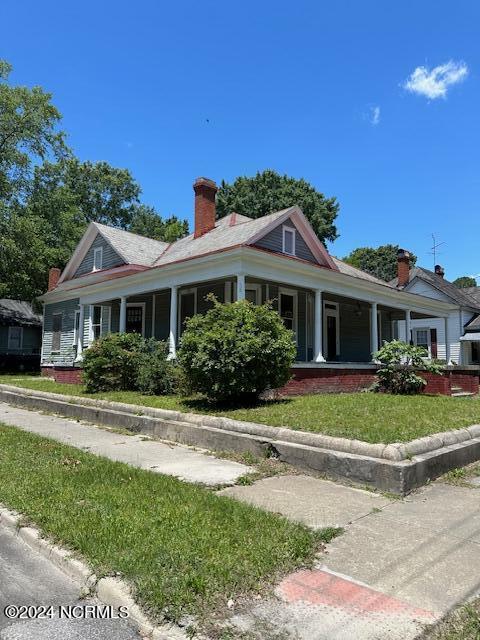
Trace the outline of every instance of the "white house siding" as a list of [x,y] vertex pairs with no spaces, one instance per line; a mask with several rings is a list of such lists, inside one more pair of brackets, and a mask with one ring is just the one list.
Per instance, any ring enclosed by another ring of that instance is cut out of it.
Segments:
[[418,279],[408,286],[407,290],[409,293],[413,293],[425,296],[431,298],[447,302],[451,302],[451,299],[442,292],[423,281],[423,280]]
[[[42,353],[42,364],[71,364],[75,358],[74,341],[74,332],[75,312],[79,307],[79,298],[69,300],[44,306],[44,323]],[[60,351],[52,354],[52,325],[54,313],[62,313],[62,327],[60,345]]]
[[[460,309],[452,311],[448,319],[448,337],[450,344],[450,359],[455,363],[460,364],[464,364],[461,344],[459,338],[463,331],[463,326],[461,323]],[[445,322],[444,318],[426,318],[424,319],[411,319],[411,326],[412,331],[420,328],[437,329],[437,358],[445,361],[446,357],[445,330]],[[406,341],[405,328],[405,321],[398,321],[399,339]]]

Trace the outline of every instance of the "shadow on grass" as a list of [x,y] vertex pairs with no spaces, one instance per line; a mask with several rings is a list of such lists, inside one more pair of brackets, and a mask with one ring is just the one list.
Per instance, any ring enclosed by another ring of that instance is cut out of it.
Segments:
[[195,397],[193,398],[186,398],[182,399],[182,404],[192,410],[197,412],[206,411],[212,412],[223,411],[229,411],[249,409],[256,409],[264,407],[270,407],[278,405],[287,405],[292,402],[292,398],[283,398],[267,399],[261,400],[257,398],[247,397],[241,399],[234,402],[208,400],[206,397]]

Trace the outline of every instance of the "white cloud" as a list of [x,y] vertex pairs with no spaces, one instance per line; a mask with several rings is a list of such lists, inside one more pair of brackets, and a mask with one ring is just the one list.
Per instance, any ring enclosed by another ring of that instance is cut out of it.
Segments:
[[461,82],[468,76],[468,68],[465,62],[456,62],[451,60],[446,63],[438,66],[430,70],[424,66],[417,67],[402,86],[410,92],[425,96],[430,99],[445,98],[448,90],[451,86]]
[[380,121],[380,108],[379,106],[375,106],[370,108],[370,123],[374,126],[378,125]]

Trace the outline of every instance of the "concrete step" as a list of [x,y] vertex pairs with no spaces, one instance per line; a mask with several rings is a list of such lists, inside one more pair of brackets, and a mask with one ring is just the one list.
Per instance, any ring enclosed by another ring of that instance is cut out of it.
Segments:
[[460,391],[454,391],[452,388],[452,392],[451,396],[454,397],[468,397],[476,395],[471,392],[469,392],[458,390]]

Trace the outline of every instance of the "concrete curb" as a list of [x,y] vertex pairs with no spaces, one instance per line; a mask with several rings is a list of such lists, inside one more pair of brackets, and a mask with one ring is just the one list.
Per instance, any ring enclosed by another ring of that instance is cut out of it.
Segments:
[[430,452],[443,447],[480,437],[480,423],[464,428],[437,433],[410,441],[406,443],[374,444],[363,441],[293,430],[285,427],[277,427],[203,414],[188,413],[129,404],[53,393],[28,389],[11,385],[0,384],[0,399],[2,399],[2,391],[22,394],[34,397],[56,400],[91,407],[105,408],[138,416],[147,416],[171,422],[179,422],[218,429],[225,429],[231,432],[252,436],[268,440],[276,440],[372,457],[395,461],[407,460],[414,456]]
[[467,428],[426,437],[402,444],[378,445],[340,438],[336,438],[205,415],[189,414],[111,402],[34,391],[12,386],[0,385],[0,401],[29,409],[46,411],[70,418],[127,429],[135,433],[143,433],[159,439],[200,447],[213,451],[251,452],[257,455],[275,454],[283,461],[305,470],[325,473],[334,478],[345,479],[403,495],[424,484],[453,468],[463,466],[480,459],[480,425],[474,425]]
[[103,603],[115,607],[126,606],[129,614],[128,620],[132,622],[143,637],[153,640],[188,640],[186,633],[180,628],[170,624],[157,626],[150,622],[139,606],[132,597],[130,588],[127,583],[117,578],[109,577],[98,579],[90,566],[85,562],[73,556],[72,552],[48,541],[39,530],[33,527],[21,527],[22,515],[9,510],[0,503],[0,524],[22,539],[28,546],[51,562],[73,581],[80,585],[82,596],[90,595],[94,596]]

